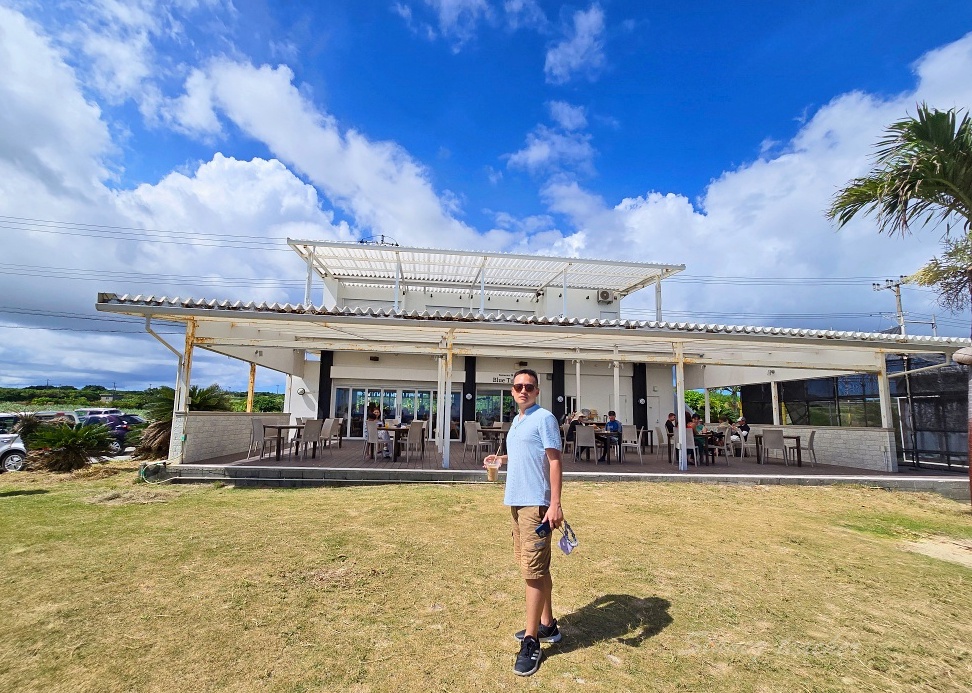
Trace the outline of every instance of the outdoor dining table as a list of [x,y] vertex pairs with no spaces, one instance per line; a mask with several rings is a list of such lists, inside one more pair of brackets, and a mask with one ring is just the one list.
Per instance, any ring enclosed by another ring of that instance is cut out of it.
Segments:
[[392,451],[393,461],[397,461],[400,454],[400,440],[403,435],[407,435],[409,430],[409,426],[398,425],[398,426],[379,425],[377,429],[388,432],[393,439],[392,444]]
[[276,430],[275,438],[276,440],[276,444],[275,461],[281,461],[281,453],[284,431],[294,430],[297,431],[303,431],[304,425],[302,424],[263,424],[264,432],[265,436],[268,429],[272,429]]
[[481,427],[480,432],[483,438],[490,441],[497,446],[496,454],[503,454],[505,447],[505,443],[507,431],[500,427]]
[[[797,461],[797,466],[802,468],[802,456],[801,439],[800,435],[783,434],[784,441],[789,440],[795,441],[796,445]],[[757,433],[755,434],[757,464],[762,464],[762,443],[763,433]]]
[[[613,433],[607,432],[604,428],[595,426],[595,437],[604,449],[605,458],[610,462],[610,452],[612,449],[616,450],[618,462],[622,461],[621,432]],[[610,438],[615,435],[614,441]]]
[[654,431],[646,426],[642,430],[640,442],[643,453],[645,450],[645,437],[647,434],[648,440],[648,445],[650,453],[654,454],[655,450]]

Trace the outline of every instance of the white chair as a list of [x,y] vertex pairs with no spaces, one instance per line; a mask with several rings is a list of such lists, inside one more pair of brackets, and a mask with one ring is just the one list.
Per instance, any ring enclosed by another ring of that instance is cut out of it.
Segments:
[[595,432],[594,427],[579,425],[575,427],[574,456],[575,461],[578,460],[581,449],[593,450],[595,465],[598,458]]
[[410,459],[410,455],[413,451],[419,453],[421,459],[424,459],[425,450],[424,445],[424,422],[420,421],[411,421],[405,443],[406,464]]
[[[687,461],[699,467],[700,458],[704,456],[704,451],[700,451],[694,444],[694,436],[687,434],[686,439],[688,443],[687,452]],[[678,464],[680,455],[680,448],[677,434],[673,439],[674,462]]]
[[[802,448],[810,455],[808,459],[810,460],[812,466],[816,466],[816,458],[814,448],[814,439],[816,431],[812,430],[809,435],[806,445]],[[796,442],[786,444],[789,450],[796,451]]]
[[322,432],[322,440],[327,443],[329,448],[335,443],[340,444],[343,437],[344,418],[338,417],[333,419],[333,422],[329,434],[325,437]]
[[567,454],[574,446],[574,441],[567,440],[567,435],[569,427],[569,424],[566,423],[561,425],[562,439],[562,453]]
[[310,419],[305,421],[301,437],[295,440],[295,451],[299,453],[299,457],[303,458],[307,451],[308,447],[317,443],[321,437],[324,420],[318,419]]
[[251,438],[250,445],[248,449],[248,457],[251,456],[257,445],[260,446],[260,459],[262,459],[268,446],[271,452],[275,451],[276,443],[276,438],[266,438],[263,419],[251,419]]
[[622,425],[622,429],[620,446],[623,454],[623,450],[632,447],[636,449],[638,453],[640,462],[643,466],[643,456],[641,446],[641,442],[642,430],[633,425]]
[[378,420],[365,420],[365,427],[366,435],[363,453],[364,457],[369,455],[369,447],[371,459],[377,459],[378,453],[379,439]]
[[765,465],[768,460],[768,450],[781,450],[784,462],[788,467],[789,457],[788,449],[785,443],[783,429],[764,429],[762,433],[762,442],[761,451],[762,461]]
[[465,459],[467,449],[473,448],[477,453],[481,450],[489,451],[492,446],[490,442],[482,439],[482,435],[477,422],[471,421],[464,422],[465,437],[465,441],[463,445],[463,463]]

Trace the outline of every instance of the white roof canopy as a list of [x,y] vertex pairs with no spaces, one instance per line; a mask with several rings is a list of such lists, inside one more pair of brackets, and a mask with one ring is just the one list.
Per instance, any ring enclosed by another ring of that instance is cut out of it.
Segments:
[[[97,310],[182,322],[194,321],[196,346],[288,373],[295,349],[441,355],[448,351],[455,355],[565,359],[674,364],[674,346],[680,343],[686,364],[706,366],[704,381],[707,388],[747,382],[804,378],[826,373],[875,372],[881,370],[885,354],[910,353],[950,353],[970,343],[968,339],[835,331],[643,321],[522,317],[493,314],[479,315],[378,310],[329,309],[302,305],[262,304],[99,294]],[[281,359],[271,362],[271,350]]]
[[588,290],[607,289],[624,296],[685,269],[685,265],[677,265],[469,251],[443,250],[371,244],[288,239],[288,243],[322,278],[335,280],[348,285],[392,286],[398,282],[401,287],[450,287],[478,290],[539,294],[549,287],[563,287]]

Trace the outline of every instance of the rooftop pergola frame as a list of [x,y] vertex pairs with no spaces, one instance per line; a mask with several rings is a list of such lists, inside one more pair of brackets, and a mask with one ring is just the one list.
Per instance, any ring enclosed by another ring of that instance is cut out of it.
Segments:
[[[891,428],[890,397],[884,358],[889,354],[942,354],[948,363],[953,352],[971,343],[966,339],[762,327],[640,321],[526,317],[497,314],[461,314],[373,310],[330,309],[309,305],[275,304],[98,294],[97,310],[143,317],[150,333],[153,321],[173,321],[187,324],[183,352],[167,345],[180,359],[178,386],[188,390],[192,350],[197,347],[291,375],[297,373],[306,353],[326,350],[397,354],[424,354],[439,361],[439,396],[451,391],[453,359],[457,356],[556,359],[577,363],[591,361],[606,362],[618,368],[623,362],[674,366],[677,401],[684,403],[685,389],[714,388],[769,382],[773,384],[788,380],[858,373],[878,374],[883,427]],[[449,465],[444,421],[438,427],[445,466]],[[685,436],[684,407],[679,407],[680,436]],[[685,440],[681,440],[680,468],[686,469]],[[177,411],[186,411],[184,399],[177,393]]]
[[313,280],[315,276],[347,286],[394,287],[394,309],[398,308],[400,290],[418,290],[441,289],[477,293],[483,298],[492,294],[519,294],[536,297],[551,289],[609,290],[622,298],[652,284],[656,284],[656,310],[660,319],[661,281],[684,270],[684,265],[544,256],[476,251],[446,250],[375,244],[289,239],[288,244],[301,258],[307,267],[304,303],[311,304]]

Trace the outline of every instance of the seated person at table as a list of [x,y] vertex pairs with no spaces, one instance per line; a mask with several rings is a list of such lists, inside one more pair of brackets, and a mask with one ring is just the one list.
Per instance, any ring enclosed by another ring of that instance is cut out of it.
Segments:
[[701,418],[698,414],[692,415],[692,421],[691,425],[693,433],[695,447],[699,449],[703,452],[703,456],[704,458],[708,443],[705,427],[701,420]]
[[[388,431],[378,430],[378,441],[369,441],[376,445],[375,453],[377,457],[379,441],[381,441],[384,452],[383,457],[387,459],[391,457],[389,445],[389,436]],[[378,405],[374,403],[368,407],[367,417],[368,421],[377,421],[381,426],[381,411]],[[367,440],[367,425],[365,428],[365,436]]]
[[619,443],[622,430],[622,423],[616,420],[616,412],[612,410],[608,412],[608,420],[605,425],[605,431],[607,434],[604,439],[604,449],[598,461],[601,462],[607,461],[607,457],[612,447],[616,447]]
[[675,433],[675,429],[677,425],[677,417],[675,413],[670,413],[667,420],[664,425],[668,434],[673,436]]
[[744,441],[745,440],[748,439],[748,435],[750,431],[750,428],[746,421],[744,417],[740,417],[737,422],[735,428]]
[[[564,439],[569,442],[575,442],[575,431],[578,425],[586,425],[586,417],[581,413],[575,413],[569,425]],[[586,459],[590,460],[590,451],[589,448],[586,452]]]

